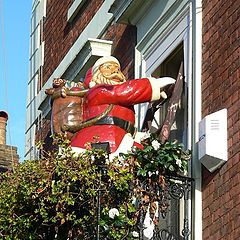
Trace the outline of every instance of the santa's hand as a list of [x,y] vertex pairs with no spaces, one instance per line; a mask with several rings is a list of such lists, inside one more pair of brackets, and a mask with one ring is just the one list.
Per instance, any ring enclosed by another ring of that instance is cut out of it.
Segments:
[[175,79],[174,79],[170,77],[155,78],[151,77],[149,78],[148,78],[152,87],[152,96],[151,101],[162,100],[164,100],[170,96],[171,96],[175,82]]
[[162,99],[166,99],[168,97],[166,93],[164,91],[160,91],[160,95]]
[[161,88],[160,90],[160,94],[161,98],[165,99],[170,97],[172,94],[174,88],[174,84],[170,84],[168,85],[167,85]]

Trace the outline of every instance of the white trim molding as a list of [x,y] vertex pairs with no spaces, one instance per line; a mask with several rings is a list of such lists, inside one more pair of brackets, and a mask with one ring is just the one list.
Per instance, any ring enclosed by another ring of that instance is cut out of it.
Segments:
[[[149,12],[137,23],[138,35],[137,37],[138,41],[136,48],[135,63],[135,68],[136,78],[148,76],[159,66],[179,43],[183,41],[184,53],[184,71],[186,76],[185,80],[188,88],[188,116],[187,147],[192,150],[192,159],[190,169],[191,177],[195,179],[195,185],[193,191],[190,205],[191,217],[191,239],[198,240],[202,240],[202,194],[201,189],[202,185],[201,178],[201,166],[197,154],[198,128],[198,124],[201,119],[201,84],[202,54],[202,6],[201,0],[193,1],[188,0],[164,1],[156,2],[156,6],[152,6],[151,12]],[[141,125],[144,118],[144,113],[148,109],[146,104],[135,108],[139,115],[136,122]],[[166,7],[162,13],[159,9],[165,3]],[[157,8],[157,3],[160,6]]]
[[68,11],[67,17],[67,21],[70,22],[72,21],[82,7],[83,5],[86,1],[87,0],[74,0],[71,6]]
[[139,20],[148,10],[154,1],[155,0],[115,0],[113,4],[109,10],[109,12],[113,13],[115,20],[117,23],[121,23],[135,25]]
[[195,187],[192,198],[193,199],[192,204],[193,204],[192,211],[192,222],[193,240],[202,240],[202,183],[201,164],[198,158],[198,148],[197,143],[199,139],[199,123],[202,117],[202,105],[201,94],[202,90],[201,86],[202,76],[202,0],[197,0],[192,2],[192,58],[193,63],[192,72],[192,87],[191,85],[192,93],[192,127],[191,135],[192,143],[192,164],[191,168],[192,176],[195,180]]
[[94,63],[97,59],[98,58],[102,56],[109,56],[111,55],[112,45],[112,41],[108,41],[106,40],[89,38],[88,40],[74,60],[69,66],[63,74],[62,77],[68,80],[73,81],[78,81],[84,76],[87,71]]
[[[157,13],[162,15],[160,17],[156,18],[156,20],[152,26],[148,30],[145,34],[141,34],[141,27],[144,29],[148,28],[144,24],[144,20],[140,22],[138,28],[140,33],[138,35],[143,37],[138,39],[138,43],[136,47],[135,68],[137,74],[139,75],[134,76],[137,78],[142,77],[146,77],[150,76],[154,71],[170,54],[182,41],[187,49],[184,50],[185,53],[191,51],[191,46],[186,44],[186,40],[189,44],[189,36],[190,20],[189,22],[190,9],[189,4],[187,0],[183,1],[177,1],[169,5],[167,9],[164,9],[164,13]],[[136,121],[138,124],[138,128],[141,129],[148,107],[147,103],[136,106],[136,110],[139,114],[137,117]],[[191,64],[190,59],[185,57],[185,65]],[[186,80],[192,78],[188,76],[184,79]],[[158,7],[156,6],[153,11]]]

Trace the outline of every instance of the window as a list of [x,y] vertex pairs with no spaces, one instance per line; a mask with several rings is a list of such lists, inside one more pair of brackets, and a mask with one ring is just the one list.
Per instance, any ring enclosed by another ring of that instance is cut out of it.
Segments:
[[[167,76],[177,78],[181,62],[183,62],[184,70],[184,81],[183,92],[178,105],[179,107],[176,113],[175,120],[171,128],[170,139],[176,139],[184,144],[185,148],[190,148],[191,138],[191,106],[191,88],[187,86],[191,83],[191,53],[190,18],[188,4],[186,1],[174,1],[171,11],[165,11],[161,12],[156,10],[158,5],[160,10],[164,1],[156,2],[155,5],[151,10],[152,14],[148,13],[148,19],[142,18],[138,26],[138,40],[136,48],[135,70],[136,78],[141,77],[150,76],[158,78]],[[167,198],[169,208],[163,215],[159,216],[159,239],[186,239],[190,233],[189,229],[191,228],[189,220],[192,216],[188,210],[190,201],[188,200],[190,189],[184,180],[181,184],[177,179],[175,189],[168,189],[169,195]],[[150,111],[152,104],[140,104],[135,108],[137,115],[137,122],[139,130],[149,127],[151,132],[159,130],[164,122],[167,111],[168,102],[165,102],[149,119]],[[148,120],[153,117],[152,125],[148,126]],[[176,193],[185,193],[184,197],[177,196]],[[170,4],[169,0],[165,2]]]
[[38,71],[37,87],[37,95],[39,93],[43,86],[43,78],[42,75],[43,77],[42,71],[43,73],[43,68],[41,65]]
[[[178,239],[182,239],[182,232],[189,230],[185,228],[183,218],[187,219],[187,213],[185,206],[189,205],[185,197],[188,197],[188,184],[180,181],[175,185],[176,189],[169,189],[169,196],[167,197],[169,206],[164,214],[160,214],[159,219],[159,227],[161,231],[157,234],[163,234],[165,233],[167,237],[173,236]],[[153,71],[151,76],[157,78],[168,76],[177,79],[181,63],[184,63],[184,46],[182,41]],[[181,97],[179,100],[178,107],[173,124],[171,128],[170,136],[170,140],[177,140],[178,142],[185,143],[187,128],[187,123],[188,119],[187,114],[188,110],[186,105],[187,93],[183,85],[183,92]],[[167,108],[169,103],[169,99],[155,112],[151,127],[149,128],[150,132],[155,132],[160,129],[164,122],[167,112]],[[143,128],[147,126],[146,120],[150,117],[148,115],[152,111],[147,111],[143,124]],[[176,197],[175,193],[185,194],[184,198],[182,194]],[[149,105],[150,108],[153,105]]]
[[[181,62],[183,62],[184,68],[184,78],[183,95],[179,104],[179,108],[176,116],[176,120],[171,129],[171,139],[177,139],[178,141],[183,142],[187,149],[190,143],[186,140],[189,139],[189,127],[188,123],[190,123],[188,118],[190,109],[187,107],[189,102],[188,97],[188,86],[191,76],[189,64],[191,64],[190,51],[191,46],[190,42],[189,27],[190,27],[188,7],[187,7],[178,15],[177,11],[173,12],[176,16],[167,18],[160,19],[156,24],[151,27],[151,31],[146,34],[142,34],[143,38],[138,40],[138,43],[136,47],[136,65],[135,70],[138,77],[150,76],[158,78],[160,77],[169,76],[176,79],[178,74],[179,69]],[[138,129],[143,130],[146,126],[150,105],[144,103],[136,107]],[[151,127],[151,131],[155,131],[161,127],[165,118],[167,105],[167,102],[156,112],[155,112]],[[168,21],[166,25],[162,24],[163,19]],[[142,20],[143,29],[147,28]],[[139,26],[139,31],[141,31]]]
[[[172,53],[157,67],[152,74],[153,77],[158,78],[166,76],[171,77],[175,79],[177,79],[181,63],[184,62],[184,57],[183,46],[182,42],[180,45],[176,47]],[[178,109],[175,118],[175,120],[172,126],[170,135],[170,139],[175,139],[179,141],[180,142],[184,142],[184,134],[185,124],[184,124],[187,120],[185,112],[186,107],[185,104],[184,93],[178,104]],[[155,112],[152,124],[150,131],[154,132],[159,129],[160,129],[164,121],[166,115],[168,103],[168,101],[165,103]],[[149,117],[146,115],[145,120]]]

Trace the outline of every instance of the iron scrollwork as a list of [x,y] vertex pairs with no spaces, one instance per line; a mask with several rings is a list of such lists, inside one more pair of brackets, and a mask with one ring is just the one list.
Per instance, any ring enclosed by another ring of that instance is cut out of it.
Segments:
[[[192,178],[180,176],[165,176],[165,190],[159,184],[150,185],[146,182],[142,183],[147,191],[155,192],[156,196],[156,199],[158,199],[158,217],[159,215],[158,225],[155,227],[153,236],[150,240],[186,240],[190,239],[191,232],[189,224],[189,197],[193,180]],[[146,213],[146,208],[142,208],[140,212],[139,219],[138,227],[139,231],[139,240],[145,240],[143,232],[144,230],[143,224]],[[98,231],[97,239],[103,239]],[[100,217],[98,211],[98,219]],[[105,238],[104,238],[104,240],[109,240]],[[101,208],[100,204],[98,207]]]
[[[179,176],[165,176],[166,182],[166,189],[162,191],[160,186],[156,186],[156,195],[161,190],[161,197],[158,202],[159,206],[163,206],[159,208],[159,216],[160,216],[158,225],[151,240],[188,240],[191,234],[189,223],[189,210],[188,212],[189,204],[189,197],[193,180],[193,179],[187,177]],[[144,239],[142,233],[139,239],[140,240]],[[144,219],[143,215],[140,219]],[[146,186],[147,188],[150,186]]]

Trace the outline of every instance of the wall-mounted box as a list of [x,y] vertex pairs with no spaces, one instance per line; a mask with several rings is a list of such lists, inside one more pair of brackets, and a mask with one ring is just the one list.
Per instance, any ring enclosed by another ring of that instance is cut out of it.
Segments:
[[217,169],[221,166],[226,162],[228,158],[227,149],[227,109],[223,109],[221,110],[206,116],[205,118],[200,121],[199,126],[199,132],[198,155],[199,159],[202,164],[211,172],[215,171]]

